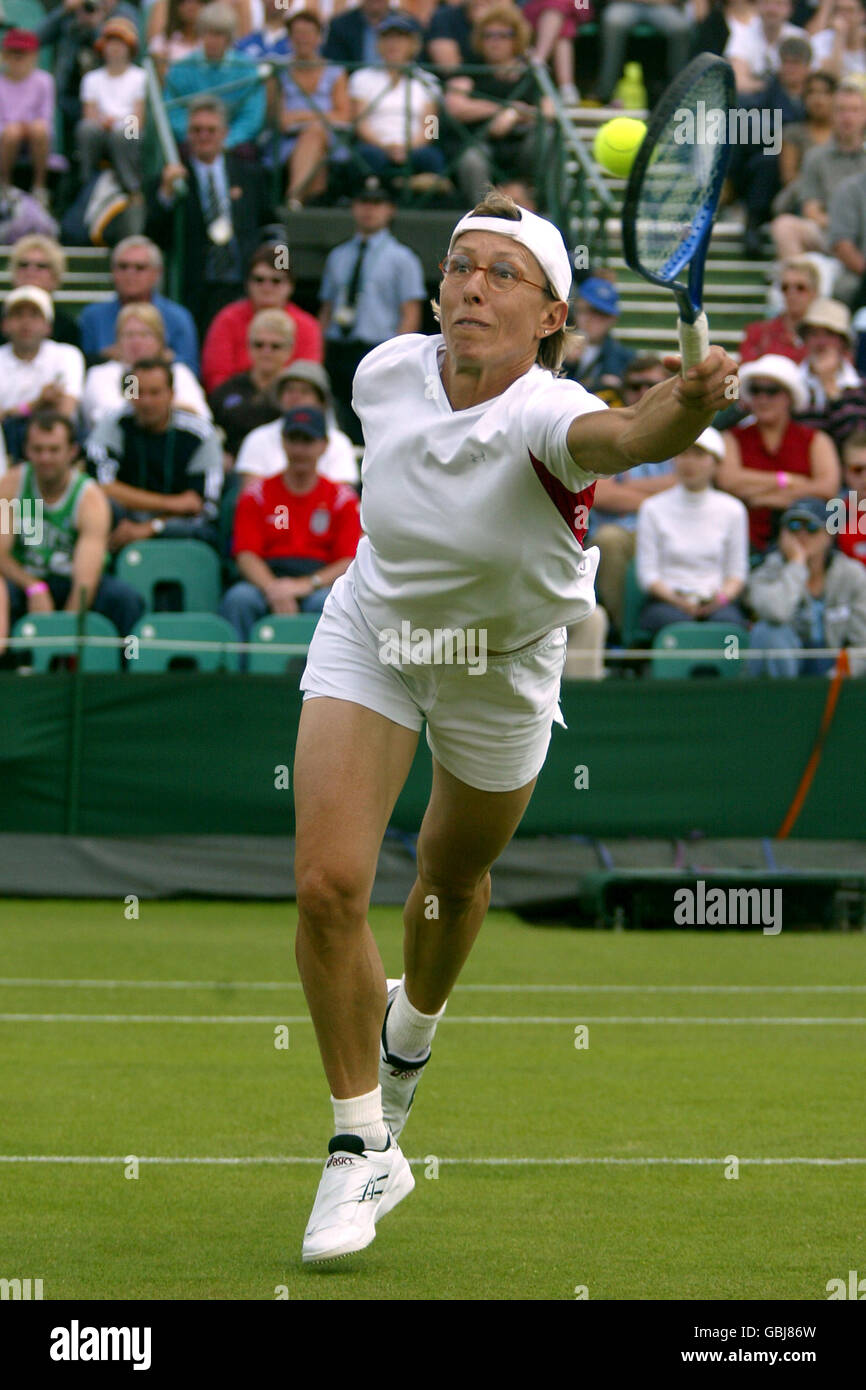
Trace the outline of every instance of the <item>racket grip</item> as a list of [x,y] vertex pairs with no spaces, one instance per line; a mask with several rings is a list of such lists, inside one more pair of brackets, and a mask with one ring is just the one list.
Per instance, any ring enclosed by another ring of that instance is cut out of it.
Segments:
[[686,323],[680,319],[678,325],[679,340],[682,359],[682,369],[683,375],[690,367],[699,365],[709,354],[709,327],[706,315],[702,310],[693,324]]

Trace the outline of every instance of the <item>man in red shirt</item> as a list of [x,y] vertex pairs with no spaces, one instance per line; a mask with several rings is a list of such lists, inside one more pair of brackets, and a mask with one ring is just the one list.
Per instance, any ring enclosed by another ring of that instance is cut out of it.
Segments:
[[251,365],[248,348],[248,331],[254,315],[264,309],[279,308],[294,321],[295,328],[294,346],[284,365],[297,359],[323,361],[322,333],[317,318],[294,304],[291,299],[294,289],[294,279],[286,265],[288,248],[278,242],[260,247],[252,256],[246,281],[247,297],[231,302],[213,317],[202,347],[201,374],[206,391],[210,393],[232,376],[248,371]]
[[848,436],[841,448],[844,476],[844,483],[841,499],[844,504],[841,527],[837,537],[837,544],[842,553],[866,565],[866,431],[860,429]]
[[317,463],[327,446],[327,426],[323,412],[309,405],[290,410],[283,419],[282,437],[287,467],[282,474],[258,481],[240,496],[235,516],[233,551],[242,580],[228,589],[219,610],[235,628],[241,641],[247,642],[254,623],[269,613],[320,612],[332,584],[349,567],[361,536],[359,498],[351,487],[328,480],[317,473]]

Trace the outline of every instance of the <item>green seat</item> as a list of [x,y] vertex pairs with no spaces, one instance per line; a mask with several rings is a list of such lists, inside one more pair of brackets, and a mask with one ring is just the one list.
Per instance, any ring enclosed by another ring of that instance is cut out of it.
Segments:
[[0,9],[0,29],[4,32],[11,28],[16,28],[32,31],[36,30],[46,17],[46,9],[40,0],[3,0]]
[[127,583],[145,599],[148,609],[156,610],[155,591],[160,584],[178,584],[182,591],[182,611],[198,613],[217,613],[221,593],[219,557],[210,546],[198,540],[151,539],[126,545],[119,555],[116,568],[116,577]]
[[[320,615],[316,613],[291,615],[272,615],[257,621],[250,635],[250,642],[257,645],[248,655],[248,671],[253,674],[284,674],[302,669],[305,659],[305,652],[311,640]],[[295,644],[304,647],[304,653],[287,654],[270,650],[273,645]]]
[[[657,632],[653,642],[653,651],[675,651],[683,653],[677,657],[652,657],[651,674],[654,678],[669,679],[681,679],[704,674],[726,678],[736,678],[743,673],[745,663],[738,656],[749,645],[749,634],[747,629],[734,625],[718,624],[704,622],[677,622],[668,625]],[[733,634],[737,639],[737,657],[725,654],[732,650],[730,639]],[[713,651],[719,654],[703,658],[692,654],[698,651]]]
[[646,601],[647,596],[639,586],[635,560],[631,559],[626,572],[621,639],[622,646],[626,649],[650,645],[651,633],[639,625],[640,615]]
[[[187,644],[202,642],[222,644],[237,642],[237,635],[233,627],[218,614],[197,612],[167,613],[147,613],[135,626],[132,636],[142,639],[136,652],[130,651],[129,670],[137,674],[163,672],[170,669],[193,669],[205,672],[224,670],[237,671],[239,666],[238,653],[219,646],[197,649]],[[178,644],[164,647],[148,645],[148,639]]]
[[[76,657],[76,647],[73,640],[78,630],[78,616],[70,612],[54,612],[29,614],[16,621],[11,636],[23,638],[55,639],[50,644],[33,646],[31,665],[36,672],[48,672],[56,662]],[[85,672],[97,672],[118,671],[120,666],[120,646],[86,646],[82,649],[81,670]],[[99,613],[87,612],[84,622],[84,636],[89,637],[118,639],[119,634],[109,619]]]

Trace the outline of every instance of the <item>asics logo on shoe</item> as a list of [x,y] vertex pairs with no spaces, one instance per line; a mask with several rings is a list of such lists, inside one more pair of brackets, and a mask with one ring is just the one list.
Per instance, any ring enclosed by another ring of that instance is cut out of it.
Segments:
[[354,1166],[355,1160],[352,1156],[343,1154],[336,1154],[329,1157],[325,1165],[326,1169],[347,1166]]
[[403,1079],[411,1079],[419,1075],[420,1069],[410,1070],[392,1069],[389,1074],[393,1077]]
[[369,1179],[359,1200],[362,1202],[373,1200],[379,1198],[383,1195],[384,1188],[383,1184],[386,1182],[388,1174],[385,1173]]

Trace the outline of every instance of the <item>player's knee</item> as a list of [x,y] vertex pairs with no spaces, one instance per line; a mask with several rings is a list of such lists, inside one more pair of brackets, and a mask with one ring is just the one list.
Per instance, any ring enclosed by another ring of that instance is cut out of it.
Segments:
[[360,874],[344,866],[330,865],[312,865],[296,873],[296,891],[299,919],[309,927],[319,932],[333,930],[342,932],[355,926],[362,927],[366,919],[367,905],[366,885]]
[[435,855],[426,856],[419,843],[416,851],[418,876],[424,897],[435,897],[440,906],[444,905],[456,912],[469,907],[489,879],[489,872],[486,866],[479,871],[447,869],[439,864]]

